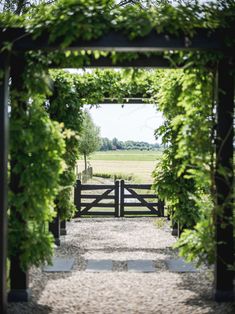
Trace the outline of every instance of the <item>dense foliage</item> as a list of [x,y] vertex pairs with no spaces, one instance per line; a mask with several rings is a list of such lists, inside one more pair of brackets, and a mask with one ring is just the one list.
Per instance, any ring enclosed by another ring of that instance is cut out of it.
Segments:
[[[212,131],[214,126],[213,93],[212,75],[208,71],[196,70],[177,70],[164,72],[156,87],[157,91],[155,98],[158,105],[158,109],[162,111],[165,118],[165,122],[156,132],[156,136],[161,135],[165,148],[161,162],[157,165],[154,175],[156,192],[166,201],[168,210],[170,211],[173,221],[179,223],[181,231],[188,228],[193,231],[184,231],[179,242],[179,247],[182,247],[182,253],[192,259],[199,258],[200,262],[205,260],[211,263],[214,257],[214,235],[212,215],[213,203],[213,183],[211,179],[213,178],[214,163],[213,136]],[[206,245],[207,240],[211,245]]]
[[65,169],[60,178],[60,190],[55,201],[57,211],[61,219],[68,219],[72,217],[76,209],[73,200],[71,199],[71,195],[76,179],[74,170],[76,165],[76,162],[79,157],[78,144],[78,138],[82,123],[82,103],[77,96],[74,81],[74,77],[67,74],[62,71],[55,72],[51,72],[51,77],[53,81],[53,93],[49,98],[46,104],[46,109],[49,114],[51,119],[63,124],[63,132],[65,136],[65,142],[66,148],[63,157],[65,165]]
[[43,262],[50,260],[53,250],[53,239],[47,228],[47,224],[55,214],[54,209],[54,199],[58,192],[59,184],[59,176],[63,169],[62,155],[64,154],[64,143],[61,126],[57,123],[50,120],[42,105],[44,100],[38,95],[34,97],[28,105],[26,111],[22,106],[22,94],[17,94],[12,92],[11,105],[11,119],[10,140],[11,148],[10,152],[11,162],[11,183],[9,222],[9,241],[10,257],[19,253],[21,260],[21,264],[24,269],[33,264],[38,266]]

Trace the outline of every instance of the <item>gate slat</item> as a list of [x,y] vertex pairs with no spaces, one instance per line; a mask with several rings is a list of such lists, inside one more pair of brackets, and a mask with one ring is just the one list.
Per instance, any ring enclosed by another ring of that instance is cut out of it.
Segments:
[[[125,211],[124,209],[124,215],[149,215],[150,213],[149,211],[133,211],[135,210],[131,211]],[[160,212],[159,214],[159,211],[155,211],[157,212],[153,214],[151,213],[151,215],[154,215],[159,216]]]
[[104,211],[96,212],[95,210],[94,212],[92,211],[87,214],[82,214],[85,215],[94,216],[92,215],[97,216],[108,216],[106,215],[113,216],[114,214],[114,212]]
[[[81,194],[81,199],[94,199],[99,197],[99,195],[95,194],[94,195],[90,195],[86,194],[88,195]],[[115,195],[108,195],[104,197],[102,198],[104,199],[115,199]]]
[[[91,205],[92,205],[92,209],[94,207],[98,207],[103,208],[101,207],[107,208],[105,207],[110,207],[114,208],[114,205],[116,204],[112,203],[99,203],[95,205],[92,204],[94,203],[81,203],[81,207],[87,207]],[[81,210],[83,211],[85,209],[87,209],[85,208],[83,209]]]
[[[131,203],[126,202],[124,203],[124,207],[147,207],[147,205],[142,204],[144,203],[140,203],[130,202]],[[160,204],[158,203],[147,203],[148,205],[152,207],[157,206]],[[155,207],[154,210],[156,210]]]
[[99,190],[112,189],[112,190],[114,189],[114,185],[100,185],[82,184],[81,187],[82,192],[84,190]]
[[[154,194],[137,194],[140,196],[144,198],[152,198],[157,199],[157,196]],[[133,198],[133,195],[128,194],[124,194],[124,197],[127,198]]]
[[125,184],[125,188],[129,188],[134,189],[132,188],[139,189],[146,189],[151,190],[152,185],[150,184]]

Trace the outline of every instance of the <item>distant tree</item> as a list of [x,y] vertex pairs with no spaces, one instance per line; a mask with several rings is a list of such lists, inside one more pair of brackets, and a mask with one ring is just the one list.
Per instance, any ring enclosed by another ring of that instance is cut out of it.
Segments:
[[99,149],[101,144],[100,132],[100,128],[95,125],[88,111],[86,111],[88,110],[84,111],[84,116],[81,135],[78,146],[79,152],[84,156],[85,170],[87,170],[87,157],[92,153]]
[[101,140],[101,144],[100,151],[120,150],[155,150],[160,148],[161,147],[158,143],[152,144],[142,141],[134,141],[130,140],[126,141],[120,141],[116,138],[114,138],[111,140],[107,138],[102,138]]

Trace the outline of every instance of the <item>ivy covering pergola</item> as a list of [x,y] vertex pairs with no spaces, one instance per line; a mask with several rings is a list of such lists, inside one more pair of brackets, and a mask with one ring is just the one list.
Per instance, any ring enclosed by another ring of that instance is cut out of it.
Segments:
[[[216,163],[215,174],[216,196],[217,205],[220,209],[220,214],[217,214],[215,221],[216,231],[215,297],[216,301],[225,301],[232,300],[234,296],[233,285],[234,273],[226,266],[234,264],[233,227],[231,221],[233,217],[233,203],[227,200],[231,197],[233,186],[233,126],[234,88],[234,76],[230,74],[234,67],[234,48],[233,25],[227,25],[223,28],[217,28],[195,27],[190,29],[188,33],[185,29],[190,23],[183,28],[183,23],[175,33],[170,32],[171,24],[160,30],[151,24],[146,16],[144,21],[150,24],[144,34],[137,33],[133,35],[133,31],[128,24],[121,22],[114,27],[110,21],[113,17],[107,13],[107,8],[102,7],[101,13],[94,12],[94,19],[90,19],[86,26],[88,30],[89,36],[83,36],[84,29],[79,32],[79,27],[87,17],[85,10],[89,8],[85,6],[80,10],[79,6],[73,7],[74,16],[62,19],[52,27],[55,20],[45,22],[47,15],[40,20],[40,11],[27,28],[3,27],[0,32],[0,46],[6,48],[6,43],[10,43],[10,52],[4,49],[1,55],[1,69],[3,77],[0,93],[1,104],[0,109],[0,185],[1,189],[0,208],[0,301],[1,314],[6,312],[6,257],[7,229],[8,143],[8,84],[10,67],[14,70],[15,80],[19,79],[26,54],[30,51],[42,51],[46,53],[54,51],[61,51],[65,49],[71,51],[116,51],[125,53],[132,52],[164,52],[153,56],[145,56],[132,60],[117,60],[114,66],[123,67],[159,67],[168,68],[173,67],[163,53],[167,51],[190,51],[208,54],[219,57],[212,65],[217,74],[217,86],[216,90],[217,106],[216,143]],[[28,288],[27,277],[19,268],[16,273],[19,284],[14,287],[14,294],[16,298],[27,299]],[[84,62],[81,67],[108,67],[114,64],[113,60],[104,56],[98,56],[98,58],[90,58],[88,63]],[[77,17],[82,17],[72,31],[72,35],[69,34],[70,27],[63,34],[57,33],[61,25],[76,24]],[[64,12],[63,7],[57,6],[54,19]],[[59,64],[50,64],[49,67],[63,67],[63,63]],[[93,26],[96,22],[97,15],[100,19],[96,30]],[[138,24],[138,16],[133,19],[134,27]],[[226,175],[220,170],[226,168]],[[143,21],[139,20],[139,24],[143,25]],[[69,62],[69,57],[66,61],[67,66]],[[228,46],[228,38],[231,39]]]

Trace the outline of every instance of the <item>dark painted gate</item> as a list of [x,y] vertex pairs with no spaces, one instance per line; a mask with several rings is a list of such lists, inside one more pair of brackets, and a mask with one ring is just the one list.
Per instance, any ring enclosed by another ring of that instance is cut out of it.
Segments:
[[[164,217],[164,203],[158,199],[158,197],[152,192],[151,194],[152,184],[125,184],[124,180],[117,181],[113,184],[106,185],[100,184],[83,184],[78,179],[75,189],[74,199],[77,210],[75,217],[99,215],[120,217],[133,215],[136,216],[153,216]],[[150,193],[144,192],[149,191]]]
[[[80,180],[77,180],[74,196],[75,205],[77,209],[77,213],[76,213],[75,217],[80,217],[86,215],[102,215],[114,216],[119,217],[119,182],[117,181],[113,184],[106,185],[100,184],[94,185],[96,184],[82,184]],[[95,208],[97,210],[92,210]]]
[[128,215],[142,215],[140,216],[147,215],[153,215],[161,217],[165,216],[164,215],[164,205],[163,201],[160,201],[157,196],[153,193],[147,193],[146,190],[151,192],[152,186],[151,184],[125,184],[125,180],[120,180],[120,216],[122,217]]

